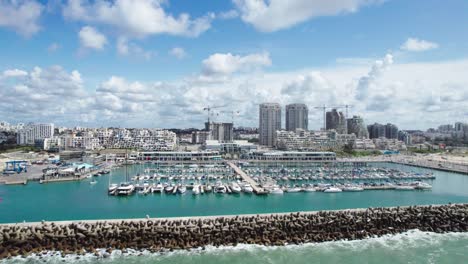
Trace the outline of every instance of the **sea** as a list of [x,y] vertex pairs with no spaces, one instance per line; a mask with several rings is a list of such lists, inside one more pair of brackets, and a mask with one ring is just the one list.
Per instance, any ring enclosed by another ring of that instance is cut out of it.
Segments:
[[[381,163],[373,166],[393,168],[416,173],[434,173],[437,179],[429,182],[434,187],[430,191],[410,191],[380,190],[351,193],[289,193],[282,195],[259,196],[243,194],[235,195],[221,195],[209,194],[194,196],[188,192],[184,195],[151,194],[146,196],[136,195],[129,197],[118,197],[108,196],[106,192],[109,183],[123,181],[125,177],[125,169],[121,168],[113,171],[111,175],[94,178],[99,183],[92,185],[88,181],[41,184],[33,182],[23,186],[10,186],[0,185],[0,223],[72,220],[115,219],[194,216],[251,214],[375,207],[459,203],[468,203],[468,176],[460,174],[387,163]],[[108,258],[99,258],[92,255],[82,256],[69,255],[64,258],[58,253],[50,252],[44,256],[34,256],[0,261],[2,263],[140,263],[314,263],[468,263],[468,233],[454,233],[438,234],[412,230],[402,234],[373,238],[357,241],[342,241],[273,247],[249,245],[240,245],[233,247],[208,248],[158,254],[130,251],[126,253],[115,251]],[[143,172],[147,165],[134,165],[127,168],[130,175]]]

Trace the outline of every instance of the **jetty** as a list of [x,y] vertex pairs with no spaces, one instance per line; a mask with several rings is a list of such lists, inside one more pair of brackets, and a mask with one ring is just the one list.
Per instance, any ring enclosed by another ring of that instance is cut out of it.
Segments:
[[7,224],[0,224],[0,259],[33,254],[40,254],[47,251],[59,251],[63,254],[76,254],[93,253],[99,256],[99,249],[106,249],[107,254],[115,249],[124,250],[130,248],[137,250],[147,250],[151,252],[165,252],[169,250],[187,250],[209,246],[235,246],[239,244],[251,244],[271,246],[345,240],[358,240],[373,237],[400,233],[415,229],[427,232],[443,233],[448,232],[468,232],[468,204],[438,205],[357,209],[253,215],[168,218],[155,218],[124,220],[76,221]]
[[233,163],[229,161],[227,161],[226,164],[230,166],[235,172],[238,175],[245,181],[249,183],[252,187],[255,193],[260,195],[261,194],[266,194],[268,193],[264,188],[260,187],[256,181],[255,181],[249,176],[240,168]]

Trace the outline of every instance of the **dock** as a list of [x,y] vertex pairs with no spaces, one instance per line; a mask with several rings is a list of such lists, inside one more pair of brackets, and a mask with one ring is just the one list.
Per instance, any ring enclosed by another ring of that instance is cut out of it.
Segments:
[[230,166],[235,172],[237,175],[241,176],[242,179],[247,182],[251,185],[253,189],[256,194],[266,194],[268,193],[266,190],[259,186],[257,182],[255,181],[249,176],[241,169],[233,163],[229,161],[227,161],[226,164]]

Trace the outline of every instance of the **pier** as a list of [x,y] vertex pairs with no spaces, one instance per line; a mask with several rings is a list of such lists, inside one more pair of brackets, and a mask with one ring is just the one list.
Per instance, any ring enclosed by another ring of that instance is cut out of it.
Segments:
[[259,186],[257,182],[255,181],[249,176],[241,169],[233,163],[229,161],[227,161],[226,164],[230,166],[236,173],[238,175],[242,177],[242,179],[249,183],[252,187],[255,193],[258,194],[266,194],[268,193],[266,190]]

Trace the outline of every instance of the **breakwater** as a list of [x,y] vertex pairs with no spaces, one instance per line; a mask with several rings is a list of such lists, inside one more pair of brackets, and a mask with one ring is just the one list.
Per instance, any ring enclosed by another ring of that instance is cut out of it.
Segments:
[[305,212],[282,214],[213,217],[205,217],[111,221],[96,221],[8,224],[0,225],[0,259],[21,255],[25,256],[34,253],[38,254],[47,251],[60,251],[64,254],[81,254],[94,252],[98,249],[107,249],[108,253],[115,249],[126,249],[149,250],[153,252],[198,248],[209,246],[234,246],[238,244],[278,245],[344,240],[353,240],[389,234],[395,234],[414,229],[439,233],[450,232],[468,232],[468,204],[453,204],[451,205],[397,207],[331,211]]

